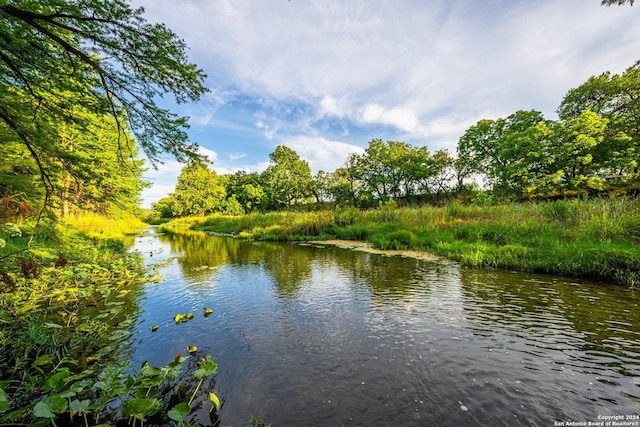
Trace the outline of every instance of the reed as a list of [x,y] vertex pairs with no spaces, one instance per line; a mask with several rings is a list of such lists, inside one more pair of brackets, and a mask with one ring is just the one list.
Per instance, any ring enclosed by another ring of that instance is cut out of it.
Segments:
[[561,200],[538,203],[532,202],[491,205],[467,205],[456,202],[440,207],[399,208],[393,203],[382,204],[378,209],[362,210],[343,208],[314,212],[288,212],[255,213],[241,217],[228,217],[220,216],[189,220],[193,228],[207,231],[239,234],[248,238],[285,241],[335,238],[366,241],[379,249],[407,249],[425,251],[448,257],[473,267],[510,269],[566,275],[617,283],[632,287],[640,286],[640,204],[637,199],[623,198]]

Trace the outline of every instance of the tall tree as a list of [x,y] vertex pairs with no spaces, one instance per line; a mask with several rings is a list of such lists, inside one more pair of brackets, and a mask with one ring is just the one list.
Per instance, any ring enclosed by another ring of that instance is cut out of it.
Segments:
[[262,182],[262,178],[257,172],[249,173],[241,170],[232,174],[226,175],[225,186],[226,192],[228,197],[234,197],[245,212],[252,212],[261,208],[266,205],[265,194],[265,189]]
[[482,120],[468,129],[458,142],[458,157],[469,166],[470,171],[484,175],[488,184],[497,190],[507,195],[521,192],[529,183],[532,178],[531,173],[536,173],[541,167],[538,163],[544,160],[543,146],[539,143],[544,132],[545,121],[539,111],[518,111],[505,119],[501,118],[496,120]]
[[35,161],[48,197],[52,186],[48,171],[42,159],[56,153],[49,144],[57,142],[56,129],[61,122],[84,128],[86,119],[76,113],[79,107],[98,116],[110,115],[115,120],[120,148],[129,137],[127,131],[132,131],[150,160],[158,161],[161,153],[167,152],[181,159],[194,157],[196,147],[187,142],[186,120],[157,105],[155,100],[165,94],[172,94],[178,103],[197,100],[205,92],[203,72],[187,60],[185,43],[162,24],[151,24],[144,19],[142,8],[134,10],[123,0],[106,1],[98,0],[16,0],[0,2],[0,125],[25,147]]
[[178,178],[174,193],[171,196],[171,201],[170,205],[174,216],[187,216],[204,215],[224,210],[223,201],[225,200],[226,192],[223,184],[220,180],[215,171],[211,170],[204,162],[192,161],[187,164],[182,170]]
[[305,199],[311,195],[312,177],[309,165],[307,161],[301,159],[295,151],[288,147],[282,145],[278,147],[269,155],[271,164],[263,173],[264,181],[268,191],[268,196],[277,206],[284,207],[288,207],[292,202],[297,203]]
[[589,110],[608,120],[608,124],[601,143],[593,154],[595,163],[601,164],[612,174],[632,176],[640,174],[640,62],[629,68],[619,75],[606,72],[598,76],[592,76],[584,83],[578,87],[570,90],[563,99],[558,109],[558,113],[563,120],[576,119],[582,114]]

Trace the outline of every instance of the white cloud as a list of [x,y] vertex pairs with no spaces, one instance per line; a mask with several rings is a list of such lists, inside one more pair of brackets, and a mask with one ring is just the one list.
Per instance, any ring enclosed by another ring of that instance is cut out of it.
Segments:
[[[479,1],[439,0],[402,0],[398,2],[372,2],[368,0],[285,1],[281,0],[221,0],[206,2],[195,0],[134,0],[135,5],[145,5],[149,19],[164,22],[186,40],[192,59],[205,69],[212,94],[189,112],[195,126],[223,127],[230,132],[247,132],[235,122],[224,122],[216,114],[222,106],[233,108],[228,101],[239,95],[256,101],[261,111],[246,111],[245,125],[260,129],[264,151],[270,150],[276,141],[292,147],[317,169],[332,170],[334,157],[341,163],[355,146],[331,140],[337,134],[363,134],[349,131],[349,125],[373,128],[379,125],[394,127],[388,139],[405,140],[455,152],[456,142],[465,130],[480,119],[502,117],[521,109],[537,109],[551,119],[565,92],[603,71],[621,72],[640,58],[640,7],[601,7],[598,0]],[[309,105],[308,111],[290,112],[290,105]],[[359,145],[380,135],[367,135]],[[293,122],[283,123],[283,116]]]
[[288,139],[283,144],[297,152],[300,157],[308,162],[313,173],[323,170],[328,172],[332,172],[343,165],[350,153],[357,153],[361,154],[364,150],[359,146],[354,145],[339,141],[328,140],[322,137],[297,136]]
[[410,109],[406,107],[398,107],[387,110],[383,106],[376,104],[368,104],[364,109],[362,116],[362,120],[366,123],[380,123],[394,126],[399,129],[406,132],[412,132],[418,130],[418,120],[415,113]]

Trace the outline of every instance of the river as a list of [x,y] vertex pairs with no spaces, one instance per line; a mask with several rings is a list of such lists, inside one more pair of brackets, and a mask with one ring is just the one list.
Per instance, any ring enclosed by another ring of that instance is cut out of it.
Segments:
[[[553,426],[555,422],[597,422],[611,416],[633,416],[640,413],[640,291],[549,276],[468,269],[450,261],[380,255],[327,246],[245,241],[196,233],[185,235],[164,235],[152,229],[133,246],[151,263],[163,263],[161,280],[143,288],[129,356],[137,367],[145,361],[157,366],[166,365],[178,351],[185,355],[187,346],[197,345],[199,355],[210,355],[219,365],[218,374],[203,385],[218,394],[223,404],[217,422],[224,426],[246,426],[248,418],[255,414],[274,426],[477,426],[522,425]],[[174,315],[193,312],[195,316],[190,322],[175,324]],[[207,420],[205,407],[197,415],[200,421]],[[211,316],[203,316],[205,306],[214,310]]]

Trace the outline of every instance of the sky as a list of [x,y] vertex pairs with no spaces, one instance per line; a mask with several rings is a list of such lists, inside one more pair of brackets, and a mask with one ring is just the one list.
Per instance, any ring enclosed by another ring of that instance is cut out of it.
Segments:
[[[188,44],[188,58],[207,73],[206,86],[211,90],[197,103],[171,107],[175,113],[190,116],[189,136],[213,162],[213,169],[222,174],[238,171],[261,172],[269,165],[269,155],[279,144],[290,147],[309,163],[313,173],[322,170],[330,172],[343,165],[349,153],[361,153],[372,139],[403,141],[416,146],[427,146],[431,152],[445,148],[454,157],[459,136],[480,120],[505,117],[519,110],[539,110],[549,119],[557,119],[556,110],[567,91],[604,72],[620,73],[640,59],[640,5],[603,7],[598,0],[188,0],[132,0],[133,7],[145,7],[145,17],[152,22],[163,22]],[[168,157],[157,169],[149,169],[145,176],[153,185],[142,194],[144,208],[172,192],[183,165]]]

